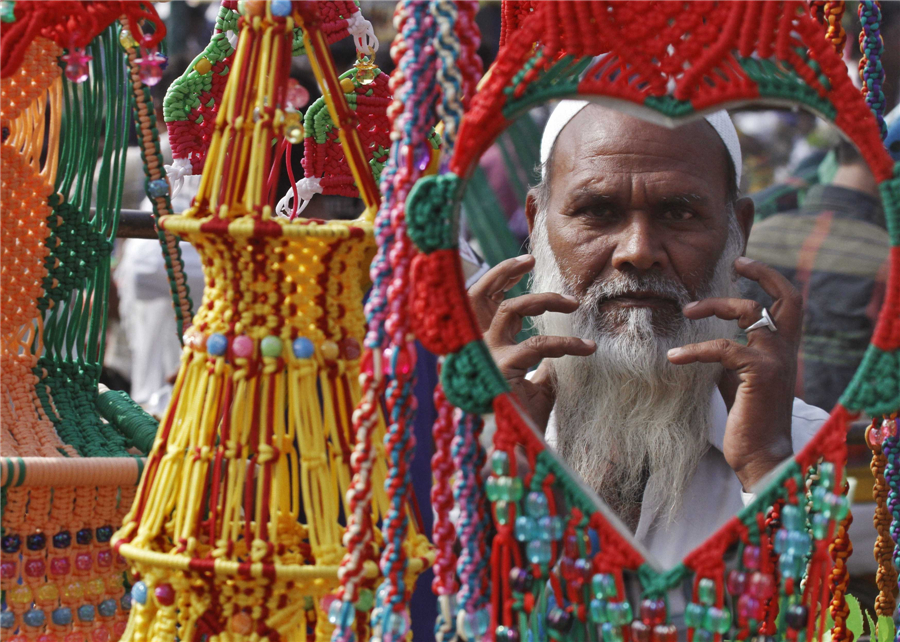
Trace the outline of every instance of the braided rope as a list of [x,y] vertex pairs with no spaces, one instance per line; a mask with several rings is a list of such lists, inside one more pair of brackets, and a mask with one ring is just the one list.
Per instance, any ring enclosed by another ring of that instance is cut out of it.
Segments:
[[[848,628],[846,623],[850,612],[846,599],[846,594],[850,578],[847,562],[853,551],[853,547],[848,534],[848,530],[853,520],[852,513],[848,511],[847,515],[839,524],[833,541],[828,548],[834,564],[830,576],[830,587],[832,595],[830,606],[830,612],[834,622],[832,629],[832,640],[836,642],[852,642],[854,635]],[[843,495],[846,495],[850,486],[844,481]]]
[[862,26],[859,37],[859,44],[862,55],[859,64],[859,72],[862,83],[862,92],[869,107],[875,115],[881,134],[882,140],[887,136],[887,130],[884,118],[886,102],[882,87],[885,79],[885,73],[881,61],[884,45],[880,30],[881,22],[880,2],[876,0],[860,0],[858,7],[858,16]]
[[[890,534],[894,542],[900,541],[900,436],[895,429],[892,434],[886,434],[882,446],[885,457],[884,477],[888,488],[886,501],[891,520],[890,525]],[[900,569],[900,547],[895,547],[893,554],[893,565],[895,569]]]
[[438,37],[436,41],[436,50],[440,64],[437,70],[437,81],[441,88],[442,98],[437,107],[437,113],[444,123],[443,137],[445,153],[449,157],[454,146],[463,111],[462,100],[462,76],[458,61],[461,51],[460,43],[455,32],[458,14],[456,0],[439,0],[431,4],[432,14],[438,26]]
[[846,43],[847,37],[844,29],[842,25],[842,19],[845,12],[845,0],[830,0],[824,3],[823,11],[828,24],[828,28],[826,34],[826,38],[832,42],[835,51],[838,55],[842,55]]
[[887,458],[882,449],[884,434],[879,434],[876,438],[876,433],[881,433],[877,417],[866,431],[866,441],[872,451],[872,458],[870,466],[874,479],[873,497],[876,505],[873,521],[877,534],[874,550],[874,556],[878,565],[876,580],[879,592],[875,602],[875,611],[878,616],[892,616],[895,606],[893,593],[897,580],[897,571],[893,564],[893,557],[895,545],[890,533],[891,516],[887,507],[888,489],[884,474]]

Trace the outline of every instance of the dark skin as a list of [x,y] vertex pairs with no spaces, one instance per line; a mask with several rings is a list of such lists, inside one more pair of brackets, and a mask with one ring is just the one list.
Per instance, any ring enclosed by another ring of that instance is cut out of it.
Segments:
[[[761,308],[755,301],[733,298],[696,298],[707,284],[726,245],[728,229],[727,151],[710,124],[700,120],[671,130],[622,114],[593,105],[582,110],[563,130],[556,143],[550,175],[550,196],[546,217],[549,246],[576,294],[575,298],[553,293],[529,294],[504,301],[504,294],[534,267],[533,257],[525,256],[499,263],[470,289],[470,299],[491,352],[509,384],[538,425],[545,428],[556,397],[548,361],[544,361],[531,381],[524,375],[544,359],[592,354],[597,345],[576,337],[537,336],[516,344],[524,317],[552,312],[571,313],[579,307],[579,299],[595,281],[607,279],[617,271],[635,274],[654,272],[682,282],[694,301],[680,309],[676,302],[637,291],[602,303],[600,313],[619,307],[649,307],[658,316],[681,315],[692,320],[713,316],[735,321],[744,329],[761,318]],[[720,362],[726,369],[718,384],[729,410],[723,456],[747,490],[791,454],[791,418],[803,300],[786,278],[763,264],[741,257],[733,264],[737,274],[758,282],[776,301],[769,311],[779,331],[773,333],[765,328],[748,332],[748,346],[724,339],[683,346],[669,351],[668,358],[673,365]],[[751,199],[741,198],[732,204],[746,244],[754,213]],[[525,205],[530,228],[537,213],[533,192]]]

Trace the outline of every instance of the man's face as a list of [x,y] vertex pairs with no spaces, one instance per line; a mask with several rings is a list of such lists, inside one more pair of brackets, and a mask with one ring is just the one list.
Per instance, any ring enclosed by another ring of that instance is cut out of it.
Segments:
[[[547,240],[564,278],[579,298],[583,298],[594,283],[622,281],[622,277],[649,277],[649,282],[673,284],[683,292],[678,296],[672,289],[651,287],[637,291],[630,289],[598,300],[596,314],[607,319],[626,318],[634,308],[650,309],[654,327],[674,326],[681,317],[682,299],[695,300],[707,287],[728,239],[729,219],[727,196],[727,152],[711,125],[701,120],[672,130],[590,104],[568,123],[557,140],[550,170],[550,197],[546,213]],[[530,223],[536,212],[529,206]]]

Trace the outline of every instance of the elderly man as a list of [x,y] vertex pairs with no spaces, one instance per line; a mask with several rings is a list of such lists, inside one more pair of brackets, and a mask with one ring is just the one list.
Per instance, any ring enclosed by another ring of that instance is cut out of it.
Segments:
[[[828,415],[793,398],[801,309],[800,296],[776,270],[742,257],[753,218],[753,202],[738,195],[741,160],[735,129],[724,111],[672,130],[593,104],[564,100],[549,119],[542,141],[542,182],[529,193],[526,209],[533,253],[498,264],[470,289],[470,297],[496,362],[519,399],[565,461],[591,486],[663,565],[673,565],[742,507],[754,486],[776,466],[804,446]],[[736,274],[757,282],[775,300],[769,311],[739,296]],[[504,301],[504,293],[532,270],[532,293]],[[521,343],[514,341],[525,317],[532,317],[540,334]],[[748,346],[735,342],[738,326],[748,331]]]

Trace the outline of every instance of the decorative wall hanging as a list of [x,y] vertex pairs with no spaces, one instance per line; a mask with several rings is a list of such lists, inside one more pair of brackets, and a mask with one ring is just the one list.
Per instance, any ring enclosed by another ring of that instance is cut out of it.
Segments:
[[[499,56],[464,119],[448,173],[419,180],[411,194],[407,212],[408,232],[423,253],[413,261],[411,302],[415,335],[432,351],[446,355],[441,378],[447,399],[469,413],[495,412],[497,425],[487,489],[496,530],[491,552],[491,605],[489,622],[471,633],[495,640],[600,639],[676,640],[678,634],[667,613],[667,591],[692,578],[693,598],[684,615],[690,640],[746,639],[760,634],[782,639],[821,639],[826,631],[826,607],[830,605],[833,640],[849,640],[846,602],[849,510],[844,488],[845,434],[851,413],[862,411],[879,418],[900,408],[900,286],[900,174],[882,145],[878,125],[858,92],[854,91],[842,62],[804,3],[704,2],[693,3],[557,2],[549,3],[505,3],[504,41]],[[577,94],[628,105],[642,116],[673,126],[678,118],[692,118],[717,106],[759,102],[800,104],[837,125],[859,148],[879,183],[893,245],[889,291],[870,350],[856,377],[829,420],[807,447],[782,467],[755,500],[673,569],[661,569],[645,558],[629,536],[613,526],[608,509],[550,452],[507,388],[484,343],[466,297],[454,232],[465,183],[481,153],[517,116],[535,104]],[[640,608],[633,607],[622,583],[627,576],[642,586]],[[524,446],[530,473],[517,477],[516,446]],[[738,563],[726,573],[725,552],[736,547]],[[889,479],[894,435],[884,441]]]
[[[379,199],[355,128],[346,126],[349,113],[327,47],[316,3],[295,3],[278,16],[274,2],[239,19],[239,42],[217,115],[199,193],[192,207],[182,215],[163,217],[160,226],[195,245],[203,258],[207,287],[191,328],[186,334],[183,362],[132,510],[114,539],[117,550],[130,560],[139,580],[132,589],[133,609],[125,640],[210,639],[328,639],[336,622],[329,595],[339,584],[338,565],[345,552],[339,514],[354,512],[349,503],[351,451],[358,441],[350,420],[360,395],[358,381],[363,333],[362,287],[365,256],[372,243],[372,222]],[[286,93],[295,24],[303,29],[304,45],[325,93],[333,121],[341,124],[340,141],[370,214],[352,223],[273,217],[272,175],[277,173],[277,148],[269,144],[287,134]],[[383,451],[376,445],[368,523],[376,523],[393,509],[407,515],[407,503],[390,505],[383,484],[386,474]],[[427,542],[412,526],[399,532],[395,541],[408,548],[410,581],[431,561]],[[359,554],[362,562],[361,591],[371,591],[380,572],[374,560],[384,545],[380,534]],[[384,430],[378,406],[371,408],[376,439]],[[358,627],[364,638],[368,595],[361,603]]]

